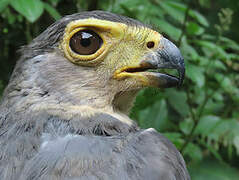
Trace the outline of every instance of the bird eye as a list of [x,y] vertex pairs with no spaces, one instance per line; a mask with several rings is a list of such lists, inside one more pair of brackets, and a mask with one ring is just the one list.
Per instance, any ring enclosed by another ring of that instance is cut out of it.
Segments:
[[103,41],[100,36],[93,31],[91,30],[82,30],[80,31],[79,31],[72,36],[70,40],[70,46],[72,50],[73,51],[78,54],[83,55],[89,55],[94,54],[99,48],[100,50],[101,44],[102,46]]
[[147,46],[149,49],[154,48],[155,44],[153,41],[149,41],[147,44]]

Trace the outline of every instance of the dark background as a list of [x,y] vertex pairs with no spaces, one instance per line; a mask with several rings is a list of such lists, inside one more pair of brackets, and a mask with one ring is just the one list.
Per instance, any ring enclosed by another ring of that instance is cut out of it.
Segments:
[[153,127],[170,139],[183,154],[193,179],[198,180],[204,179],[211,180],[239,180],[239,174],[239,60],[239,20],[239,0],[233,0],[155,0],[51,0],[0,0],[0,95],[7,84],[16,61],[20,56],[17,52],[19,47],[28,43],[57,19],[65,15],[87,10],[99,9],[113,12],[134,18],[151,25],[165,36],[178,45],[185,59],[186,67],[186,77],[183,88],[159,90],[153,89],[147,89],[140,91],[130,117],[137,121],[142,128]]

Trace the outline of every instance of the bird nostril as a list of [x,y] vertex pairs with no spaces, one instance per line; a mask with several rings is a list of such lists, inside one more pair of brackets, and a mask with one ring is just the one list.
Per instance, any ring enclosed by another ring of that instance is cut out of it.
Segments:
[[156,44],[152,41],[150,41],[147,43],[147,47],[150,49],[154,47],[155,45]]

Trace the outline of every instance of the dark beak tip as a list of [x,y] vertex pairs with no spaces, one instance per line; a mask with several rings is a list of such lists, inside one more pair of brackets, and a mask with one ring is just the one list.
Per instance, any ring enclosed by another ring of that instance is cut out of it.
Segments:
[[[161,45],[165,48],[158,51],[160,61],[159,59],[158,63],[159,62],[161,67],[166,68],[170,68],[177,69],[179,77],[178,78],[178,87],[182,86],[184,78],[185,72],[184,58],[183,57],[180,51],[176,45],[167,39],[166,38],[162,38],[161,43],[160,41]],[[165,63],[166,62],[168,63]]]

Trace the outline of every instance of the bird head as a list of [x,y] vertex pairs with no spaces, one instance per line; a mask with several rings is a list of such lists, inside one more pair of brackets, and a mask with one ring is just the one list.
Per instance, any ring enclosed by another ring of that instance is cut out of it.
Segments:
[[[30,45],[23,47],[22,51],[23,55],[15,71],[15,86],[21,86],[22,93],[27,91],[28,96],[32,96],[31,101],[45,101],[54,104],[65,104],[77,106],[86,105],[94,108],[105,109],[110,109],[122,112],[127,113],[138,90],[146,87],[167,88],[181,85],[184,77],[184,61],[177,47],[159,33],[139,22],[129,18],[107,12],[99,11],[92,11],[90,12],[83,12],[65,17],[55,23],[35,39]],[[176,69],[178,72],[178,77],[163,73],[162,69]],[[35,97],[41,95],[41,100]]]

